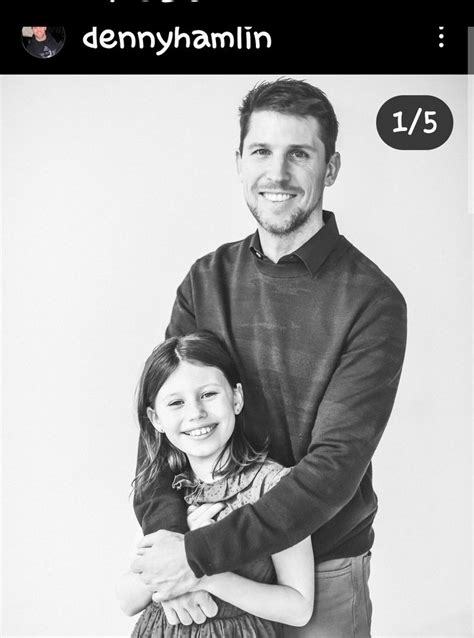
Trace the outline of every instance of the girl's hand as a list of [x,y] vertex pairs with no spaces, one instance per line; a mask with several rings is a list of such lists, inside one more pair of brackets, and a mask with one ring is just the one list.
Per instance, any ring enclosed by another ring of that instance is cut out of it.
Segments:
[[215,522],[214,518],[225,506],[225,504],[221,502],[216,503],[205,503],[199,506],[193,505],[189,506],[187,512],[187,523],[190,530],[194,530],[206,526]]
[[180,623],[184,625],[190,625],[191,623],[202,624],[209,618],[213,617],[217,614],[218,610],[217,604],[210,595],[206,591],[198,590],[199,591],[190,592],[179,597],[162,602],[163,609],[168,621],[172,626]]

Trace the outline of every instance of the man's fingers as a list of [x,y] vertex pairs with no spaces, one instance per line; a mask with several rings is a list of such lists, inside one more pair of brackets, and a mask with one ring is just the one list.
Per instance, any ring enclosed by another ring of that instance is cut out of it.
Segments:
[[137,556],[132,562],[130,566],[131,571],[135,573],[139,573],[140,574],[143,570],[142,558],[141,556]]
[[154,546],[152,545],[159,540],[160,532],[164,531],[162,530],[159,531],[151,534],[146,535],[141,539],[137,545],[137,548],[142,548]]
[[[176,597],[193,589],[197,585],[198,580],[188,563],[184,543],[184,535],[164,530],[160,530],[152,535],[154,539],[153,545],[145,551],[144,555],[135,557],[131,564],[132,571],[140,574],[140,579],[147,584],[147,580],[155,586],[155,590],[159,591],[161,600],[166,600]],[[143,543],[147,543],[149,538],[145,537]]]
[[130,566],[130,570],[135,573],[142,574],[145,572],[145,567],[144,560],[145,552],[139,554],[137,554],[136,558],[133,559]]
[[137,547],[139,548],[152,547],[155,543],[159,544],[161,541],[165,540],[171,536],[175,534],[164,529],[146,535],[138,542]]

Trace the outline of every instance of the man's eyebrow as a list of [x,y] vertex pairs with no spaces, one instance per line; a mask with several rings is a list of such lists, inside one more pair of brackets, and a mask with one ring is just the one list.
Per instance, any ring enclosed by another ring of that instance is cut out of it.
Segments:
[[[309,144],[303,144],[290,144],[288,147],[289,150],[293,150],[297,149],[306,150],[310,151],[317,152],[317,149],[313,146]],[[269,144],[262,142],[263,143],[256,142],[248,145],[248,149],[251,150],[258,148],[268,148]]]
[[297,149],[308,150],[316,152],[317,150],[315,147],[309,144],[293,144],[288,147],[291,149]]

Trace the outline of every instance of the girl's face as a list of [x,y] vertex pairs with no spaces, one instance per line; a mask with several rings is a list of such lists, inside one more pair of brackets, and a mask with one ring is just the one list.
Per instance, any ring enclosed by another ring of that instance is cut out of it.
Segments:
[[148,408],[147,413],[150,420],[156,429],[165,434],[170,442],[187,455],[192,468],[194,459],[201,464],[204,460],[208,461],[211,469],[233,433],[235,422],[235,415],[239,413],[243,406],[243,395],[240,383],[233,389],[220,369],[183,361],[164,383],[156,396],[154,409]]

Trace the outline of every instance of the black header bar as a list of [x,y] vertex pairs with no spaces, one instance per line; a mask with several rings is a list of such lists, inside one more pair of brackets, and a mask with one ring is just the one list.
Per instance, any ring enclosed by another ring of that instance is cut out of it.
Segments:
[[[235,73],[274,74],[468,74],[468,28],[473,20],[429,15],[427,19],[409,19],[399,6],[384,8],[384,15],[370,19],[338,20],[337,13],[345,13],[341,6],[329,19],[308,10],[310,3],[288,2],[284,6],[273,2],[255,2],[253,7],[247,3],[205,0],[96,0],[94,4],[65,2],[58,4],[49,2],[19,3],[3,21],[4,53],[0,69],[2,73],[49,74],[231,74]],[[33,22],[56,26],[48,29],[61,43],[60,50],[45,58],[31,54],[39,48],[27,46],[33,36],[29,25]]]

